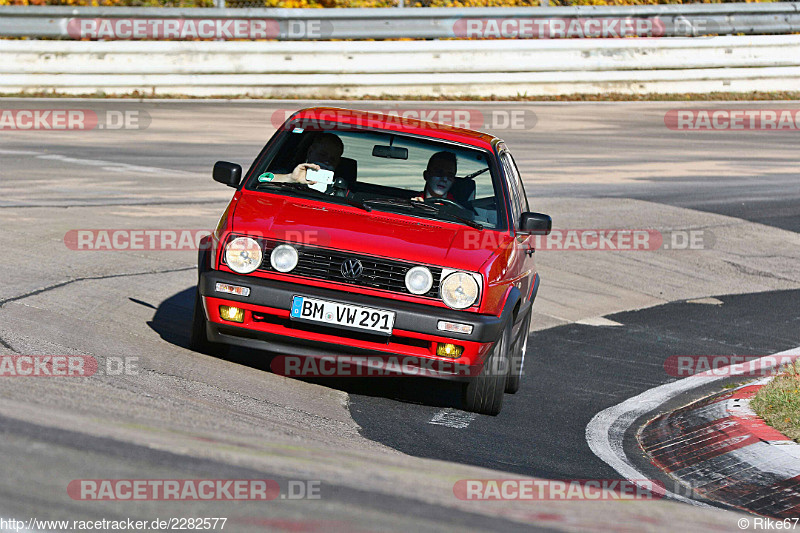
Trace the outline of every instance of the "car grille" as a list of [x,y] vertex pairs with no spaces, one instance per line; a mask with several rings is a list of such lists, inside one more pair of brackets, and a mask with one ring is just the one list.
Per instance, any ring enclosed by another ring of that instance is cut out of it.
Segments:
[[[298,264],[289,274],[310,278],[338,282],[358,286],[386,290],[399,293],[410,294],[405,285],[405,276],[408,270],[417,264],[349,253],[343,251],[292,244],[298,251]],[[363,270],[360,276],[354,280],[346,278],[342,272],[342,263],[355,258],[361,263]],[[263,263],[258,270],[268,272],[275,272],[270,263],[269,258],[273,248],[283,243],[276,241],[261,241],[265,251]],[[428,266],[433,276],[433,286],[423,297],[438,298],[439,284],[442,269]]]

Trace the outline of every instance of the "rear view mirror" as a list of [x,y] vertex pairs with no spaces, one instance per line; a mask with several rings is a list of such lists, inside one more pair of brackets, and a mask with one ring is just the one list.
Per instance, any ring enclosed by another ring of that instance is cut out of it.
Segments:
[[408,149],[394,146],[375,145],[371,154],[375,157],[408,160]]
[[545,214],[529,212],[523,212],[521,215],[519,232],[524,233],[528,233],[536,235],[549,235],[552,228],[552,221],[551,217]]
[[219,161],[215,163],[213,170],[213,179],[216,181],[235,188],[238,187],[242,174],[242,167],[237,164],[223,161]]

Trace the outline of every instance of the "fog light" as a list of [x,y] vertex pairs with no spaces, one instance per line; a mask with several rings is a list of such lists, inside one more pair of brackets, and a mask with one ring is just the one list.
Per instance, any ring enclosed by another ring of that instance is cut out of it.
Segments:
[[463,346],[456,345],[448,343],[437,343],[437,356],[444,357],[455,358],[459,358],[463,352],[464,348]]
[[244,320],[244,311],[243,309],[231,306],[220,306],[219,308],[220,316],[223,320],[242,323]]

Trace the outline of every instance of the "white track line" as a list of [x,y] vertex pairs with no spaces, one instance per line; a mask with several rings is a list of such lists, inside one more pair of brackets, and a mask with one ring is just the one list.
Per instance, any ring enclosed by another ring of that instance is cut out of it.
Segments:
[[465,412],[450,408],[445,408],[434,414],[428,424],[440,425],[460,429],[464,429],[470,426],[470,423],[478,416],[474,413]]
[[103,170],[118,172],[123,172],[142,173],[160,176],[164,175],[191,176],[196,175],[188,171],[130,164],[105,160],[95,159],[77,158],[59,154],[49,154],[33,151],[0,149],[0,155],[27,155],[32,156],[38,159],[55,161],[57,162],[84,166],[99,167]]
[[576,324],[600,327],[614,327],[623,326],[623,324],[615,321],[610,320],[604,317],[593,317],[590,318],[579,320],[575,322]]
[[[751,369],[749,362],[746,369],[741,365],[734,365],[702,373],[656,387],[646,391],[619,404],[604,410],[594,416],[586,427],[586,440],[593,453],[627,479],[633,481],[647,479],[646,475],[637,469],[626,456],[623,447],[623,439],[626,431],[638,417],[655,410],[665,402],[685,392],[728,376],[739,375]],[[760,358],[752,363],[758,368],[772,368],[783,361],[776,362],[773,358],[783,356],[793,356],[800,359],[800,346],[793,349]],[[667,490],[665,496],[690,504],[704,506],[706,505],[671,492]]]

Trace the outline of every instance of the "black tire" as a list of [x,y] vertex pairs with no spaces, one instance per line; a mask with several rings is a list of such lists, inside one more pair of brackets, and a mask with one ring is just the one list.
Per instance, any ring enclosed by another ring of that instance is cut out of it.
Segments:
[[517,343],[518,347],[511,355],[510,360],[510,368],[505,387],[505,393],[514,394],[519,390],[523,373],[523,367],[532,316],[531,310],[522,325],[519,334],[520,337]]
[[506,381],[510,365],[508,351],[511,341],[511,322],[502,331],[501,336],[495,344],[492,353],[487,360],[481,373],[463,386],[462,397],[462,403],[465,410],[481,414],[495,416],[501,411]]
[[224,356],[227,352],[228,347],[225,345],[209,341],[206,330],[206,319],[200,296],[199,291],[195,291],[195,297],[192,321],[190,341],[190,349],[197,352],[217,357]]

